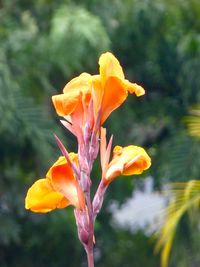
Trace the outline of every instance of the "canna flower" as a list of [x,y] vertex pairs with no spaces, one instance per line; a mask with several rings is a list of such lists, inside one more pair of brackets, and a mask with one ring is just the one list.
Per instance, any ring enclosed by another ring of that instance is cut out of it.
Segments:
[[[94,233],[94,224],[96,217],[102,206],[106,190],[109,184],[119,175],[127,175],[140,174],[145,170],[149,168],[151,164],[150,158],[143,148],[132,145],[125,147],[116,146],[113,151],[113,157],[110,162],[110,156],[112,145],[113,136],[111,136],[108,145],[106,139],[106,129],[101,126],[112,112],[122,104],[126,99],[129,93],[133,93],[137,96],[142,96],[145,92],[143,88],[135,83],[132,83],[126,80],[121,66],[119,62],[111,53],[108,52],[101,55],[99,61],[99,75],[93,75],[84,73],[68,82],[63,90],[63,93],[52,97],[53,104],[59,116],[63,116],[65,120],[61,120],[61,123],[76,136],[78,144],[78,155],[74,153],[68,153],[66,149],[58,137],[55,135],[56,141],[61,151],[64,156],[58,158],[58,159],[47,172],[46,177],[38,180],[29,188],[25,201],[25,208],[35,212],[40,212],[45,213],[53,210],[57,208],[64,208],[70,205],[75,207],[74,212],[79,238],[85,249],[87,254],[88,266],[94,266],[93,248],[95,240]],[[91,198],[91,173],[94,161],[97,157],[99,150],[102,173],[102,178],[92,201]]]
[[106,170],[105,177],[103,177],[104,181],[105,184],[109,184],[111,182],[118,176],[122,175],[126,176],[131,175],[136,175],[140,174],[151,166],[151,160],[150,158],[143,148],[136,146],[131,145],[129,146],[124,147],[118,146],[116,146],[113,151],[113,157],[109,164],[108,165]]
[[[78,209],[84,209],[85,203],[83,193],[74,174],[65,157],[61,156],[53,165],[46,174],[46,178],[40,179],[35,182],[29,189],[25,201],[25,208],[30,210],[34,212],[40,212],[44,213],[48,212],[57,208],[64,208],[70,205],[74,206]],[[69,156],[71,161],[78,165],[78,158],[76,153],[70,153]]]
[[110,53],[108,52],[101,55],[99,61],[99,75],[91,75],[87,73],[83,73],[79,76],[73,79],[68,83],[66,85],[63,90],[63,94],[53,96],[52,99],[55,108],[58,115],[65,117],[73,114],[81,102],[83,105],[84,112],[86,110],[85,107],[87,108],[92,101],[93,105],[94,119],[96,119],[100,111],[100,122],[102,125],[112,111],[119,107],[126,99],[129,93],[134,93],[138,96],[142,96],[145,92],[143,88],[135,83],[132,83],[125,79],[123,71],[118,60]]

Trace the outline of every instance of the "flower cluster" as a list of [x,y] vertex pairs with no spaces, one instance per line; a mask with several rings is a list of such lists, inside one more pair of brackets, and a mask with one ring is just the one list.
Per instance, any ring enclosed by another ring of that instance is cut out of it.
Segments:
[[[77,153],[69,153],[56,135],[57,143],[62,153],[62,155],[52,166],[48,171],[45,178],[37,180],[29,189],[25,200],[25,208],[35,212],[40,212],[45,213],[58,208],[64,208],[69,205],[73,205],[78,231],[79,238],[86,250],[88,257],[88,262],[89,266],[93,266],[92,254],[94,238],[94,225],[95,219],[101,208],[103,201],[105,192],[110,183],[118,176],[140,174],[145,170],[149,168],[151,164],[150,158],[143,148],[136,146],[130,145],[126,147],[115,146],[111,158],[112,142],[113,136],[107,144],[106,137],[106,129],[102,127],[109,115],[125,101],[129,93],[141,96],[145,93],[144,89],[140,86],[125,79],[123,71],[118,61],[111,53],[108,52],[101,55],[99,62],[100,69],[98,75],[91,75],[87,73],[83,73],[79,76],[71,80],[63,89],[63,93],[52,97],[53,104],[58,115],[62,117],[61,123],[77,138],[78,148]],[[100,156],[102,173],[99,186],[92,200],[90,192],[92,184],[91,173],[94,161],[97,157],[100,150]]]

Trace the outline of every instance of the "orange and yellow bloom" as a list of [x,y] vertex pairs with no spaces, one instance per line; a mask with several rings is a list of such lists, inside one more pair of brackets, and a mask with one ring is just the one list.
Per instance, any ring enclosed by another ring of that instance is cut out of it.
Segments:
[[76,109],[81,100],[82,104],[87,107],[92,97],[94,108],[94,117],[97,117],[98,112],[101,112],[100,118],[101,123],[102,125],[112,111],[119,107],[126,99],[129,93],[134,93],[138,96],[142,96],[145,92],[143,88],[135,83],[132,83],[125,79],[124,74],[119,62],[111,53],[108,52],[101,55],[99,62],[100,69],[99,70],[99,75],[91,75],[87,73],[83,73],[79,76],[73,79],[65,86],[63,90],[63,94],[53,96],[52,98],[54,106],[58,115],[63,116],[67,116],[72,114]]
[[[45,213],[57,208],[64,208],[68,206],[68,205],[72,205],[80,209],[84,209],[85,204],[84,195],[72,170],[65,158],[62,156],[56,161],[46,174],[46,178],[40,179],[35,182],[29,189],[25,201],[25,205],[26,209],[30,209],[32,211]],[[74,153],[70,153],[70,158],[73,162],[77,163],[77,154]]]
[[[91,160],[94,153],[89,156],[89,147],[86,147],[85,141],[93,135],[83,130],[86,124],[90,125],[90,132],[95,122],[99,117],[99,123],[94,131],[97,133],[97,139],[91,139],[91,144],[93,151],[95,144],[98,153],[98,134],[100,131],[100,127],[105,121],[112,111],[119,107],[126,99],[129,93],[135,93],[137,97],[143,95],[145,92],[143,88],[135,83],[132,83],[125,79],[124,73],[118,60],[109,52],[101,55],[99,59],[99,75],[93,75],[84,73],[68,82],[64,88],[62,94],[54,95],[52,99],[55,108],[58,115],[65,117],[68,121],[64,121],[64,125],[74,134],[78,137],[79,147],[84,155],[79,154],[79,162],[84,164],[84,158],[81,157],[86,154]],[[36,212],[47,212],[57,208],[63,208],[71,205],[80,210],[85,208],[85,200],[83,190],[80,185],[80,181],[81,177],[77,178],[71,167],[64,157],[60,157],[47,172],[46,177],[35,182],[28,191],[25,202],[26,208]],[[139,174],[150,167],[151,161],[144,149],[136,146],[130,146],[124,147],[116,146],[113,151],[113,159],[108,164],[111,146],[111,143],[107,152],[106,151],[106,145],[105,128],[102,132],[101,145],[103,153],[101,157],[102,165],[102,177],[106,186],[119,175],[128,175]],[[74,153],[70,153],[70,158],[78,167],[78,155]],[[104,157],[104,152],[106,152],[106,157]],[[87,153],[83,152],[86,148]]]
[[105,183],[108,184],[112,181],[118,176],[122,175],[124,176],[141,174],[143,171],[148,169],[151,165],[151,159],[143,148],[136,146],[131,145],[129,146],[124,147],[118,146],[116,146],[113,151],[113,157],[109,164],[108,165],[105,175],[105,177],[103,177]]

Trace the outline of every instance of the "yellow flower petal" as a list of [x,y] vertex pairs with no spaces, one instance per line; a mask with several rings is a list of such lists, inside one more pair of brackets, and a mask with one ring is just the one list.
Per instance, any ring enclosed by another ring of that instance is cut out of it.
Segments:
[[[62,156],[57,160],[49,170],[47,174],[47,178],[51,180],[52,185],[55,191],[59,192],[65,196],[68,199],[71,204],[80,209],[83,209],[85,206],[85,202],[83,193],[71,168],[65,158],[65,157]],[[78,164],[78,158],[77,154],[74,153],[70,153],[69,156],[72,162],[74,162],[77,166]]]
[[111,113],[113,111],[116,109],[126,100],[128,93],[126,89],[123,85],[121,81],[121,80],[116,77],[110,77],[106,82],[104,90],[104,94],[103,96],[101,108],[102,112],[101,119],[101,124],[103,124],[107,118]]
[[[46,177],[51,179],[52,175],[52,171],[54,167],[67,164],[68,165],[66,158],[64,156],[60,156],[56,162],[51,166],[46,175]],[[72,152],[68,154],[70,155],[69,156],[70,160],[78,166],[78,157],[77,153]]]
[[65,93],[53,96],[52,95],[52,100],[57,113],[60,116],[67,116],[71,114],[76,108],[80,100],[82,102],[82,98],[80,98],[81,94],[84,100],[86,105],[89,103],[91,96],[91,88],[92,84],[91,75],[87,73],[82,73],[81,75],[73,79],[64,87],[63,92]]
[[61,116],[65,116],[69,115],[75,110],[79,100],[79,93],[78,95],[76,91],[75,93],[67,94],[61,94],[53,96],[52,97],[53,104],[55,108],[58,115]]
[[99,83],[95,83],[98,85],[98,95],[102,97],[98,100],[101,105],[101,109],[102,113],[101,118],[101,124],[105,123],[104,122],[111,113],[113,111],[121,105],[126,99],[129,93],[134,93],[138,96],[144,95],[145,90],[140,86],[135,83],[130,82],[124,78],[124,74],[121,66],[118,60],[111,53],[107,52],[107,53],[102,54],[99,60],[100,70],[100,74],[101,86],[99,86]]
[[83,209],[85,204],[84,202],[84,198],[83,194],[71,169],[69,165],[67,164],[62,164],[64,165],[55,166],[52,170],[52,174],[51,179],[53,186],[55,190],[63,194],[71,203],[71,204],[80,209]]
[[55,192],[49,180],[47,179],[39,179],[31,186],[27,193],[27,195],[25,201],[25,208],[30,210],[34,212],[39,212],[44,213],[48,212],[57,208],[64,208],[71,204],[69,202],[62,194],[58,192]]
[[71,81],[66,84],[63,90],[63,93],[68,93],[77,92],[75,93],[79,94],[81,90],[81,92],[86,93],[91,91],[91,77],[93,77],[89,74],[84,72],[77,77],[72,79]]
[[113,179],[120,175],[127,175],[140,174],[145,170],[149,168],[151,164],[151,160],[150,158],[143,148],[137,146],[129,145],[131,146],[124,147],[116,146],[113,151],[113,157],[111,161],[108,166],[105,177],[105,181],[106,183],[110,183]]
[[93,75],[92,78],[92,96],[94,107],[94,112],[96,117],[97,115],[97,114],[101,107],[103,95],[104,94],[104,90],[101,83],[100,75]]
[[132,83],[127,80],[125,80],[123,81],[125,88],[126,86],[127,91],[132,94],[135,93],[137,97],[138,96],[141,96],[145,94],[145,91],[143,87],[135,83]]
[[[42,213],[48,212],[56,208],[63,208],[69,205],[74,205],[76,208],[83,209],[85,208],[85,201],[83,193],[71,168],[63,155],[54,163],[47,173],[46,178],[40,179],[33,184],[28,191],[25,201],[25,205],[26,209],[29,209],[35,212],[44,212]],[[72,162],[78,166],[78,156],[74,153],[70,153],[69,156]]]
[[106,82],[109,77],[117,77],[121,79],[124,79],[124,74],[121,66],[119,62],[115,56],[111,53],[109,52],[105,52],[107,53],[102,54],[99,59],[100,70],[100,74],[102,83],[102,86],[105,86]]

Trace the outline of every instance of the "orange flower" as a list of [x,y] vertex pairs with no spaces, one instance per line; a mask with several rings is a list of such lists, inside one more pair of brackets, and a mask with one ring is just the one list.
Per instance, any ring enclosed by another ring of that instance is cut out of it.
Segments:
[[[73,205],[79,209],[84,209],[85,205],[84,195],[71,168],[63,155],[54,163],[47,173],[46,178],[40,179],[35,182],[29,189],[25,201],[25,205],[26,209],[30,209],[32,211],[45,213],[57,208],[64,208],[69,205]],[[78,161],[77,154],[71,152],[69,155],[72,162],[77,163]]]
[[118,176],[121,175],[125,175],[125,176],[129,175],[140,174],[145,170],[149,168],[151,164],[151,160],[150,158],[143,148],[136,146],[131,145],[126,147],[116,146],[113,151],[113,157],[107,168],[105,175],[104,179],[103,177],[105,183],[108,184],[112,181]]
[[92,96],[94,106],[95,117],[101,108],[101,125],[105,121],[112,111],[119,107],[123,103],[127,97],[128,93],[135,93],[138,97],[145,93],[144,89],[140,86],[134,83],[130,82],[124,78],[124,74],[121,66],[117,59],[111,53],[107,52],[107,53],[102,54],[99,60],[100,70],[100,74],[91,76],[91,75],[87,73],[83,73],[79,76],[73,79],[64,87],[63,94],[53,96],[52,98],[54,106],[59,116],[66,116],[70,115],[74,112],[80,101],[83,101],[84,105],[87,107]]
[[59,116],[67,116],[72,114],[78,105],[80,101],[81,94],[86,105],[88,105],[91,97],[91,75],[87,73],[82,73],[81,75],[73,79],[68,83],[66,85],[63,90],[63,94],[53,96],[52,99],[55,109]]

